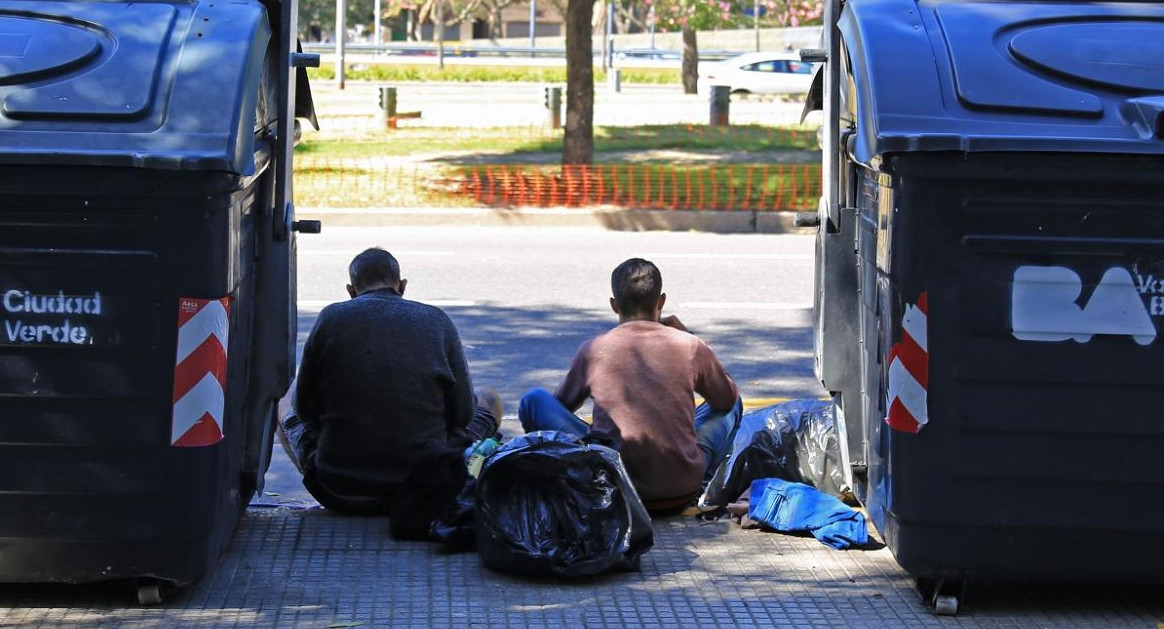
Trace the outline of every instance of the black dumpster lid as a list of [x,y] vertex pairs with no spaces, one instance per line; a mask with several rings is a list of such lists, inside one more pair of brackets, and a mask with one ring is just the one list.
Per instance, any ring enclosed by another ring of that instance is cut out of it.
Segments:
[[133,2],[0,0],[0,163],[112,165],[160,168],[222,170],[246,174],[254,171],[254,115],[262,63],[270,33],[265,11],[259,1],[175,2]]
[[1154,2],[1004,2],[940,0],[849,0],[839,25],[844,34],[855,83],[858,105],[857,157],[865,161],[882,153],[908,151],[1044,151],[1164,154],[1164,6]]

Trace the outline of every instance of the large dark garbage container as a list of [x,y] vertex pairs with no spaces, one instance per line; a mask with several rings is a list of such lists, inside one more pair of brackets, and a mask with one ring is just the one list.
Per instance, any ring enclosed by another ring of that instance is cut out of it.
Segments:
[[974,578],[1164,581],[1164,545],[1144,543],[1164,536],[1164,483],[1157,469],[1164,436],[1157,398],[1164,387],[1164,72],[1164,5],[1146,2],[947,2],[923,0],[849,0],[838,12],[823,95],[826,110],[825,157],[833,188],[823,201],[818,241],[817,372],[841,405],[859,496],[902,567],[930,584]]
[[267,467],[275,403],[289,385],[294,347],[294,245],[289,212],[281,141],[274,136],[293,121],[280,63],[279,14],[271,16],[260,2],[21,2],[0,2],[0,320],[0,582],[81,582],[138,577],[184,585],[200,577],[219,555]]

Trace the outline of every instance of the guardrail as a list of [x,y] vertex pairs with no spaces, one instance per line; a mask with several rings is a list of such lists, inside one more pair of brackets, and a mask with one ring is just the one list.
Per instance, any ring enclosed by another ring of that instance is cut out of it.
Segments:
[[[514,47],[485,44],[467,44],[459,41],[445,42],[445,57],[473,58],[477,57],[565,59],[565,48],[549,47]],[[415,42],[403,43],[397,42],[385,44],[345,43],[344,48],[346,54],[387,56],[391,57],[431,57],[438,55],[438,48],[434,42]],[[625,50],[615,50],[613,54],[615,60],[629,60],[636,59],[679,64],[679,59],[661,59],[644,56],[640,48]],[[304,52],[326,54],[335,52],[336,47],[335,43],[303,43]],[[741,53],[726,51],[700,51],[700,60],[711,61],[729,58]],[[602,59],[602,49],[594,49],[593,58]],[[660,49],[659,53],[668,52]]]

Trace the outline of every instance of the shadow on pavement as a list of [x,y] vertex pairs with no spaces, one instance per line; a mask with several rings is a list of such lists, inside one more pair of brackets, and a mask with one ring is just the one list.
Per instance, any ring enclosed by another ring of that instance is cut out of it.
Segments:
[[[513,414],[520,396],[533,387],[553,389],[564,376],[576,351],[584,341],[615,326],[618,322],[613,312],[548,306],[516,307],[486,303],[468,307],[444,307],[460,332],[475,385],[495,388],[503,399],[507,415]],[[822,397],[826,394],[812,374],[812,335],[809,310],[793,317],[792,325],[755,326],[754,322],[725,318],[696,328],[695,332],[708,343],[736,380],[744,398],[789,398]],[[301,348],[312,327],[317,312],[299,311],[299,343]]]
[[[496,388],[502,395],[507,407],[511,409],[521,395],[534,386],[553,390],[564,376],[575,353],[584,341],[616,326],[618,321],[613,313],[588,310],[552,309],[518,309],[494,306],[448,308],[448,312],[460,330],[475,381]],[[737,382],[744,398],[794,397],[813,397],[825,394],[812,374],[812,335],[805,314],[805,327],[757,327],[751,322],[723,319],[694,330],[713,349]]]

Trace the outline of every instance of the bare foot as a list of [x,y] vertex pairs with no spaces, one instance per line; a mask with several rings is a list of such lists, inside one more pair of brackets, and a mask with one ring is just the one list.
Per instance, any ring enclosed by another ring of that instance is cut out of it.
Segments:
[[503,414],[503,405],[498,395],[491,389],[483,387],[479,387],[474,390],[477,400],[477,405],[487,409],[500,421]]
[[286,455],[290,460],[298,472],[302,475],[303,471],[300,464],[297,454],[291,445],[284,428],[283,422],[279,419],[276,426],[276,436]]

